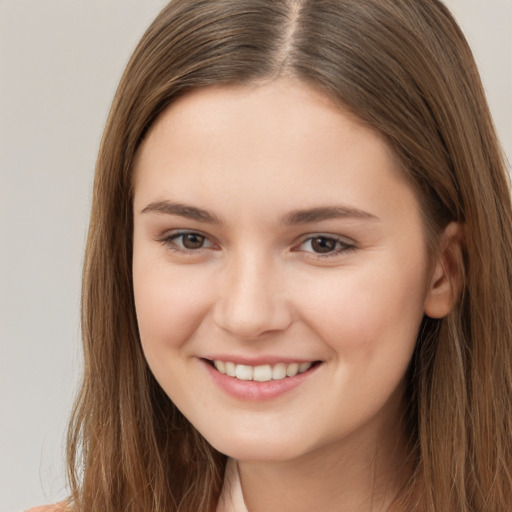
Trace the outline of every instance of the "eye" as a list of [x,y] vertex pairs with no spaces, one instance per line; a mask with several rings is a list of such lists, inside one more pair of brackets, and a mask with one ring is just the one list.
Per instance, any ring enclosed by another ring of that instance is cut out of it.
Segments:
[[334,255],[354,249],[354,245],[350,244],[343,240],[334,236],[322,235],[314,235],[316,236],[309,237],[303,240],[296,250],[298,251],[302,251],[316,254],[320,256],[327,256]]
[[207,248],[213,247],[214,245],[208,238],[208,237],[200,233],[189,231],[182,231],[167,236],[161,240],[163,244],[178,252],[192,252]]

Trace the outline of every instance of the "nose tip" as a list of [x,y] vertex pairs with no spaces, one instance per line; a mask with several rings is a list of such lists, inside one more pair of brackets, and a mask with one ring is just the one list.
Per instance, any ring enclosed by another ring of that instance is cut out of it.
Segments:
[[245,340],[251,340],[259,338],[265,334],[269,334],[273,332],[284,331],[289,324],[289,322],[277,320],[275,316],[272,318],[264,317],[259,313],[253,312],[248,315],[238,313],[228,312],[220,322],[217,317],[216,324],[224,330],[229,332],[238,339]]
[[214,310],[214,320],[217,326],[240,339],[248,340],[255,339],[269,333],[286,330],[293,320],[292,309],[283,292],[282,288],[269,272],[263,272],[254,268],[250,271],[236,275],[224,286],[219,289],[217,303]]

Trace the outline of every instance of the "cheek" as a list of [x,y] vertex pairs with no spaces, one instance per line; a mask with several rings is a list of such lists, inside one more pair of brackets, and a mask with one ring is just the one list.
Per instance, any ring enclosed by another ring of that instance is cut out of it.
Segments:
[[302,294],[300,309],[304,312],[304,319],[336,352],[341,359],[347,357],[360,359],[363,364],[373,362],[377,354],[386,357],[401,350],[406,354],[412,352],[423,315],[424,299],[424,273],[421,266],[396,263],[401,260],[391,259],[389,265],[366,266],[360,271],[349,269],[327,277],[326,282],[318,281],[310,283],[308,295]]
[[[337,280],[332,276],[329,283],[313,288],[307,300],[309,307],[303,302],[304,320],[331,350],[332,385],[330,393],[319,406],[331,418],[325,423],[333,426],[331,433],[334,439],[338,434],[339,426],[349,431],[364,423],[381,411],[394,414],[394,407],[399,407],[403,380],[412,356],[423,314],[423,273],[414,268],[396,265],[383,272],[382,268],[371,271],[366,267],[364,272],[347,272],[345,276],[340,273]],[[333,402],[339,404],[339,409],[333,409],[329,404]]]
[[191,272],[184,268],[175,269],[157,262],[149,263],[134,258],[133,274],[135,303],[140,336],[145,351],[160,347],[164,345],[170,348],[180,348],[195,330],[201,321],[209,304],[208,287],[204,285],[208,278],[195,270]]

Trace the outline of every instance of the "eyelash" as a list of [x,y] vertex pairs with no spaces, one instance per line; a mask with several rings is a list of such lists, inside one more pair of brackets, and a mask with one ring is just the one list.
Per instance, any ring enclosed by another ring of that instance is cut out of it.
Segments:
[[[356,245],[352,244],[337,236],[320,234],[317,234],[303,238],[299,245],[296,247],[300,247],[306,243],[312,244],[316,240],[321,240],[333,242],[335,243],[335,249],[327,253],[321,253],[313,251],[302,251],[312,254],[314,254],[316,258],[327,258],[340,255],[340,254],[350,252],[356,249]],[[294,249],[295,252],[299,252],[301,249]]]
[[[349,243],[337,236],[320,234],[316,234],[312,236],[304,237],[297,246],[296,245],[292,252],[303,252],[315,255],[316,258],[328,258],[352,251],[357,247],[353,244]],[[165,247],[170,249],[175,252],[183,254],[193,254],[203,249],[208,249],[216,245],[208,239],[209,237],[199,232],[193,231],[180,231],[163,237],[160,241]],[[323,253],[312,251],[299,250],[298,248],[309,242],[311,245],[316,240],[321,240],[334,242],[337,248],[327,253]],[[195,249],[190,249],[185,247],[181,244],[177,244],[176,241],[188,235],[193,235],[202,238],[205,242],[209,242],[209,246],[202,246]]]
[[[196,253],[200,250],[210,248],[210,246],[205,247],[203,246],[196,249],[188,249],[182,245],[178,245],[175,241],[188,235],[193,235],[204,239],[204,241],[209,241],[209,237],[197,231],[180,231],[178,232],[164,236],[160,241],[165,247],[170,249],[175,252],[183,254],[191,254]],[[210,242],[211,246],[215,245],[211,242]]]

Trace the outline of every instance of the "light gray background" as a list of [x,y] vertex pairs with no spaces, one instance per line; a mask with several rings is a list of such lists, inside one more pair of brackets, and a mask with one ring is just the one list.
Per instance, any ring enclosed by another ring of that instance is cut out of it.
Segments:
[[[80,276],[96,151],[115,87],[132,49],[150,21],[166,2],[159,0],[0,0],[0,512],[19,511],[26,507],[55,501],[66,496],[63,460],[64,433],[80,369],[79,328],[79,298]],[[478,62],[499,133],[510,162],[512,158],[512,0],[446,0],[466,32]]]

